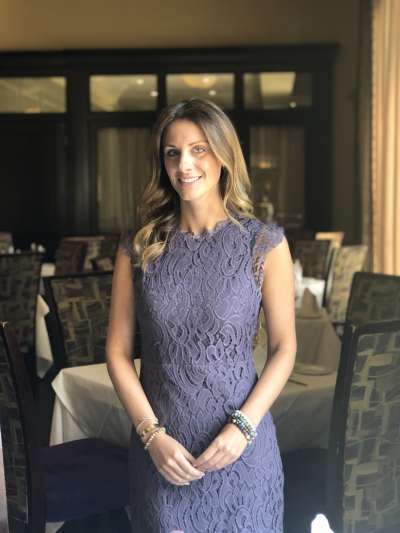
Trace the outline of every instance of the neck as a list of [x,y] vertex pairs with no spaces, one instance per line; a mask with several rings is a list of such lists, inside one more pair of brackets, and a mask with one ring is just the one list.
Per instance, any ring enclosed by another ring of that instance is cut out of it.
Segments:
[[227,219],[228,216],[224,209],[222,203],[220,206],[214,207],[206,206],[202,208],[195,208],[192,206],[181,206],[181,212],[179,225],[181,230],[185,231],[189,231],[193,233],[200,233],[206,230],[212,230],[219,221]]

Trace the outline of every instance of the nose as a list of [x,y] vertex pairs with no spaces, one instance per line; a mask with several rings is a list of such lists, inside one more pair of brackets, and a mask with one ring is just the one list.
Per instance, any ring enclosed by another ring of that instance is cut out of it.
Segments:
[[182,151],[180,155],[179,161],[178,164],[178,172],[182,174],[184,174],[188,172],[192,169],[193,165],[192,157],[190,153],[191,152]]

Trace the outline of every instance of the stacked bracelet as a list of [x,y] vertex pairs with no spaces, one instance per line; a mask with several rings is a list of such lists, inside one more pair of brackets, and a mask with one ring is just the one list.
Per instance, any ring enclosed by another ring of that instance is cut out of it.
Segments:
[[150,447],[151,443],[157,434],[162,433],[166,433],[166,428],[164,427],[157,427],[151,434],[149,438],[146,442],[144,446],[145,451],[146,450]]
[[246,415],[239,410],[235,410],[230,417],[229,421],[237,426],[244,435],[250,445],[257,435],[256,428]]
[[153,421],[155,425],[158,425],[158,418],[154,417],[144,417],[138,424],[135,429],[136,429],[137,434],[141,434],[139,432],[140,428],[144,422],[149,421]]

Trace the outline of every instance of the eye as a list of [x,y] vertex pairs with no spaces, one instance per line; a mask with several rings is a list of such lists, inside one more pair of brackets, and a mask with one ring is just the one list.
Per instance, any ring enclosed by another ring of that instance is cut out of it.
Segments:
[[171,157],[169,158],[176,156],[178,153],[179,152],[175,149],[171,149],[173,148],[166,150],[165,155],[167,157]]
[[207,148],[204,146],[198,145],[194,147],[194,152],[197,153],[203,153],[207,151]]

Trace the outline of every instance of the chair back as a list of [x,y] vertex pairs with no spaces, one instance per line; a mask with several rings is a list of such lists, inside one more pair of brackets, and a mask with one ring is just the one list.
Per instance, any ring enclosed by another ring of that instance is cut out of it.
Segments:
[[110,258],[112,261],[114,263],[120,239],[120,235],[106,235],[104,239],[100,241],[99,254],[99,258]]
[[334,399],[327,467],[327,494],[328,516],[332,529],[338,533],[373,533],[400,530],[400,386],[400,321],[389,321],[356,327],[350,324],[346,326],[342,346],[342,353]]
[[340,231],[334,231],[332,232],[316,232],[315,237],[316,240],[327,240],[331,241],[331,247],[335,248],[339,248],[342,244],[345,234],[344,232]]
[[13,245],[13,240],[12,233],[3,231],[0,231],[0,243],[6,243],[8,247]]
[[2,445],[7,501],[8,519],[10,526],[10,531],[22,531],[38,533],[44,532],[45,516],[45,502],[43,481],[39,455],[39,442],[35,422],[34,400],[28,377],[25,368],[23,357],[17,346],[17,340],[9,325],[3,321],[0,325],[0,418]]
[[91,260],[94,272],[95,271],[113,271],[114,267],[114,265],[113,260],[109,257],[99,257]]
[[60,243],[55,254],[55,269],[56,275],[67,275],[81,273],[84,267],[84,262],[87,251],[88,244],[85,242],[77,241],[73,241],[66,239],[61,239]]
[[76,236],[66,237],[63,239],[68,242],[82,242],[86,244],[86,249],[83,266],[83,271],[88,272],[96,269],[93,261],[102,258],[108,258],[114,264],[116,254],[120,238],[118,234],[111,234],[109,235]]
[[311,241],[295,241],[293,253],[295,259],[299,259],[303,269],[303,276],[310,277],[321,279],[326,279],[329,263],[331,246],[331,242],[328,240],[315,240]]
[[369,272],[356,272],[353,278],[348,306],[346,314],[346,321],[356,325],[387,320],[393,320],[400,319],[400,276],[394,276]]
[[36,305],[39,288],[41,264],[44,256],[40,253],[25,252],[27,253],[0,255],[0,321],[8,321],[12,323],[15,330],[20,348],[25,353],[30,353],[34,350],[35,336],[35,327]]
[[331,278],[327,284],[325,300],[328,314],[330,318],[333,322],[344,322],[350,294],[351,286],[355,272],[362,270],[368,253],[368,247],[365,245],[355,245],[351,246],[344,246],[336,250],[333,257]]
[[105,346],[112,285],[112,272],[97,272],[66,276],[57,276],[44,278],[45,292],[45,297],[50,309],[50,313],[46,318],[55,365],[58,370],[67,366],[77,366],[105,362]]

